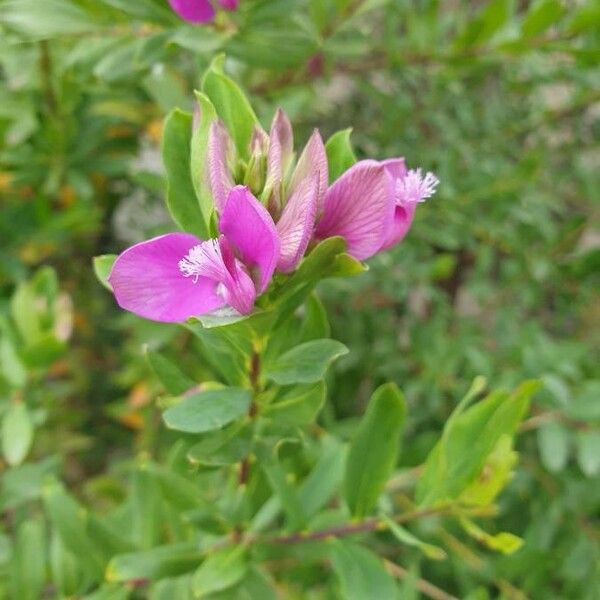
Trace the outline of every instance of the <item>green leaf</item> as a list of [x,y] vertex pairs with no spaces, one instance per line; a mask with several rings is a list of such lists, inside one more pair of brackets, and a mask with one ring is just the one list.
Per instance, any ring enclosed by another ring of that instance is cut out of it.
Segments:
[[[296,490],[287,491],[283,489],[283,494],[290,494],[291,501],[286,512],[291,519],[303,523],[324,507],[335,495],[343,478],[347,447],[331,436],[324,436],[317,464]],[[280,500],[281,494],[270,498],[256,514],[251,523],[250,530],[254,532],[261,531],[268,527],[278,516],[282,507]],[[289,488],[288,483],[284,482],[285,487]]]
[[4,332],[0,328],[0,374],[14,387],[19,388],[23,387],[27,381],[27,372],[14,346],[13,341],[6,330]]
[[224,122],[231,135],[240,157],[248,160],[250,141],[255,127],[260,126],[257,118],[246,96],[236,83],[223,72],[224,55],[219,55],[213,61],[204,75],[202,83],[202,90],[211,101],[220,117]]
[[0,489],[0,507],[4,510],[17,508],[30,501],[39,499],[42,494],[43,485],[48,478],[56,474],[59,466],[56,457],[50,457],[35,463],[26,463],[22,465],[5,471],[2,475],[2,485]]
[[223,466],[238,463],[249,454],[252,447],[253,428],[250,423],[235,423],[229,428],[209,432],[203,436],[200,442],[191,447],[188,453],[189,460],[193,463],[209,466]]
[[336,270],[338,266],[337,259],[344,254],[346,247],[345,239],[339,237],[332,237],[322,241],[303,259],[298,268],[291,276],[284,279],[282,284],[275,288],[271,295],[271,299],[275,302],[279,309],[278,319],[273,328],[278,329],[279,324],[288,320],[298,306],[302,304],[312,291],[317,283],[324,278],[331,276],[337,276]]
[[595,430],[579,431],[576,436],[577,456],[578,463],[583,473],[588,477],[593,477],[600,473],[600,431]]
[[282,466],[276,454],[271,448],[267,448],[263,445],[257,447],[257,453],[260,465],[268,480],[270,485],[287,517],[288,525],[291,530],[297,530],[301,528],[305,525],[307,518],[299,498],[297,488],[290,483]]
[[460,35],[455,39],[454,46],[457,48],[462,48],[479,44],[489,41],[498,31],[507,25],[514,11],[514,4],[513,0],[492,0],[486,3],[476,17],[470,21]]
[[312,293],[308,298],[304,308],[306,312],[302,326],[301,335],[301,341],[304,342],[317,339],[330,337],[331,330],[328,319],[326,310],[323,304],[316,294]]
[[185,398],[178,404],[167,410],[163,413],[163,419],[168,428],[190,433],[200,433],[217,429],[247,414],[250,406],[251,396],[249,391],[241,388],[224,388],[222,389],[198,393]]
[[162,24],[172,22],[177,22],[176,18],[166,5],[165,6],[152,0],[136,0],[136,2],[131,2],[131,0],[101,0],[103,3],[123,11],[127,14],[142,20],[147,21],[156,22]]
[[62,596],[67,597],[75,596],[78,591],[82,581],[82,573],[76,556],[67,550],[60,536],[54,531],[52,534],[50,544],[50,563],[52,578],[53,582]]
[[537,434],[538,446],[542,463],[550,472],[557,473],[563,470],[567,463],[569,456],[571,436],[569,431],[561,424],[552,422],[543,425],[538,429]]
[[598,27],[600,27],[600,8],[595,0],[591,0],[576,9],[571,11],[571,15],[567,28],[568,33],[573,34],[590,31],[597,31]]
[[310,518],[325,506],[332,498],[337,491],[343,479],[344,469],[346,463],[347,451],[346,445],[341,443],[332,436],[326,435],[323,439],[317,463],[309,474],[300,485],[298,491],[298,498],[306,517]]
[[368,266],[348,254],[344,253],[335,257],[332,267],[327,274],[327,277],[352,277],[363,273],[368,270]]
[[96,277],[103,286],[110,291],[112,291],[112,287],[108,281],[108,277],[112,269],[114,263],[118,255],[101,255],[93,258],[93,267]]
[[10,578],[13,590],[13,598],[21,600],[37,600],[41,598],[46,578],[46,528],[43,520],[39,517],[22,522],[19,526],[16,535],[10,569]]
[[257,315],[245,320],[215,328],[207,328],[198,323],[187,323],[186,327],[198,337],[201,343],[202,355],[206,361],[230,386],[244,386],[248,384],[248,376],[247,365],[253,351],[253,344],[255,333],[252,324]]
[[291,385],[299,383],[312,383],[320,381],[324,376],[331,363],[339,357],[348,353],[348,349],[340,342],[328,339],[310,341],[299,345],[286,352],[266,368],[268,378],[280,385]]
[[159,485],[161,493],[167,502],[173,505],[182,511],[195,509],[203,503],[198,493],[198,487],[194,480],[176,472],[167,467],[163,467],[150,462],[145,467],[154,474]]
[[251,566],[246,574],[236,587],[237,596],[235,596],[235,600],[277,600],[280,598],[266,574],[261,571],[257,567]]
[[172,362],[157,351],[146,349],[145,353],[149,364],[160,381],[168,392],[175,395],[185,393],[197,384],[188,377]]
[[398,596],[398,591],[395,581],[385,568],[380,558],[367,549],[346,540],[332,540],[331,545],[331,558],[333,569],[340,582],[341,594],[344,600],[372,600],[377,599],[396,600]]
[[28,281],[21,283],[11,298],[11,315],[19,334],[25,343],[27,349],[47,342],[50,334],[54,337],[53,327],[55,319],[54,310],[58,299],[59,289],[56,272],[51,267],[42,267]]
[[66,0],[45,0],[41,3],[37,0],[7,0],[0,5],[0,23],[7,27],[13,28],[27,36],[33,39],[39,40],[71,34],[80,34],[94,30],[97,26],[86,12],[74,3]]
[[325,401],[326,391],[325,385],[322,381],[311,385],[297,386],[288,391],[285,395],[276,402],[269,405],[264,409],[263,416],[273,419],[276,424],[286,426],[298,427],[310,424],[314,421],[323,406]]
[[[294,27],[295,22],[288,19],[282,27],[273,26],[272,22],[267,20],[258,27],[248,27],[230,39],[226,47],[227,53],[242,60],[248,64],[252,64],[254,68],[263,67],[279,69],[297,67],[319,49],[316,39],[304,28]],[[283,47],[286,51],[281,51]]]
[[138,548],[143,549],[149,549],[157,544],[161,536],[163,515],[161,503],[161,498],[159,486],[154,474],[148,471],[143,462],[133,470],[131,477],[131,536]]
[[193,576],[193,593],[196,598],[203,598],[210,594],[230,588],[240,581],[248,571],[247,550],[244,546],[237,546],[231,548],[227,548],[216,552],[208,557],[200,566]]
[[123,585],[105,584],[92,593],[83,597],[83,600],[129,600],[131,590],[129,585]]
[[560,19],[564,12],[563,6],[559,0],[542,0],[533,4],[529,9],[522,24],[521,31],[522,38],[530,38],[538,35],[544,32],[552,25]]
[[149,600],[192,600],[191,585],[192,575],[188,574],[180,576],[162,579],[150,587]]
[[530,399],[540,386],[540,382],[533,380],[522,383],[512,394],[502,391],[496,391],[475,405],[465,410],[465,408],[473,397],[474,386],[447,421],[441,439],[427,457],[424,469],[417,486],[417,502],[423,506],[456,499],[470,486],[481,473],[490,456],[503,436],[512,437],[527,411]]
[[89,576],[98,581],[102,577],[106,563],[106,557],[95,541],[91,539],[87,531],[88,513],[72,499],[58,483],[51,483],[44,489],[43,498],[48,515],[66,548],[79,558],[79,563]]
[[469,519],[463,518],[460,522],[465,531],[472,537],[489,548],[507,555],[514,553],[523,545],[523,540],[514,534],[507,532],[502,532],[495,534],[490,534],[486,532]]
[[490,506],[509,481],[518,459],[517,453],[512,450],[513,438],[506,434],[501,436],[496,446],[487,459],[485,465],[480,474],[464,491],[460,496],[460,502],[468,505],[485,506]]
[[177,576],[191,571],[196,568],[203,558],[203,553],[196,544],[187,543],[160,546],[144,551],[118,555],[111,559],[106,570],[106,580],[110,582],[121,582],[140,579],[158,580],[167,577]]
[[362,517],[374,507],[385,485],[395,466],[399,450],[400,438],[404,424],[406,408],[403,395],[394,384],[385,384],[375,391],[350,447],[347,460],[344,484],[344,496],[354,517]]
[[[129,531],[123,531],[117,530],[115,525],[109,523],[106,518],[101,518],[93,514],[87,514],[86,531],[89,537],[93,539],[98,549],[102,551],[104,557],[108,558],[116,554],[132,551],[135,549],[135,544],[129,539]],[[127,538],[123,537],[127,534]]]
[[357,160],[351,145],[350,138],[352,127],[335,133],[328,139],[325,145],[329,168],[329,182],[331,183],[336,180],[339,176],[352,166]]
[[176,109],[169,113],[164,126],[162,145],[162,155],[167,175],[167,194],[166,201],[167,207],[175,223],[184,231],[190,232],[204,239],[208,238],[208,226],[196,196],[190,169],[190,147],[192,135],[192,115]]
[[440,547],[424,542],[419,539],[406,529],[393,521],[389,516],[383,514],[382,519],[390,531],[401,543],[418,548],[429,558],[433,560],[444,560],[447,556],[446,552]]
[[208,97],[202,93],[195,90],[195,95],[198,105],[197,123],[192,132],[190,155],[190,163],[192,183],[206,224],[210,224],[214,210],[212,194],[207,178],[207,161],[208,141],[210,126],[217,118],[216,110]]
[[2,420],[2,450],[5,458],[9,465],[13,466],[22,463],[29,451],[32,443],[34,430],[32,420],[26,405],[22,402],[17,402],[10,405]]

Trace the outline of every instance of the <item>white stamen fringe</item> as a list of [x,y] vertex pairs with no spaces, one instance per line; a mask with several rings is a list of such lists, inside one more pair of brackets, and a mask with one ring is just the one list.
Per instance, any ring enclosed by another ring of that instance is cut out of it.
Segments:
[[435,194],[439,179],[432,173],[428,171],[423,178],[421,168],[409,170],[405,177],[397,180],[397,195],[400,205],[423,202]]
[[185,277],[194,277],[193,283],[197,283],[199,276],[209,276],[214,273],[215,269],[219,271],[219,267],[223,262],[219,241],[216,239],[204,241],[192,247],[186,256],[179,261],[178,265],[181,272]]

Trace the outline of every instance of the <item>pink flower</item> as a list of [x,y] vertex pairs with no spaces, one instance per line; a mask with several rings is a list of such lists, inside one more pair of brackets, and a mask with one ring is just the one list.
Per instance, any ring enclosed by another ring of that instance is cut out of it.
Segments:
[[211,312],[228,305],[244,315],[252,312],[256,297],[266,289],[272,277],[280,255],[280,241],[272,219],[268,212],[244,186],[236,186],[229,193],[219,221],[220,236],[214,239],[201,240],[188,233],[171,233],[134,245],[123,252],[114,263],[109,279],[117,301],[121,307],[142,317],[163,322],[175,322]]
[[[246,174],[248,186],[257,185],[253,191],[264,201],[274,219],[281,244],[280,254],[277,265],[278,270],[285,273],[293,271],[301,260],[313,235],[316,216],[323,203],[327,188],[328,170],[325,148],[319,133],[315,130],[300,156],[295,168],[291,170],[293,155],[293,132],[288,118],[282,110],[278,110],[273,120],[269,137],[261,130],[256,131],[251,144],[252,157]],[[235,161],[235,152],[227,130],[221,122],[217,121],[211,125],[209,133],[206,177],[213,196],[216,210],[221,213],[229,191],[233,186],[233,165]],[[267,171],[261,175],[261,169]]]
[[[183,19],[192,23],[204,23],[212,21],[215,16],[215,10],[213,4],[210,0],[169,0],[170,7]],[[219,4],[226,10],[234,11],[238,9],[239,0],[219,0]]]
[[320,239],[335,236],[342,236],[347,241],[347,252],[359,260],[364,260],[402,240],[410,228],[417,204],[432,196],[438,184],[438,179],[431,173],[422,176],[421,169],[407,171],[403,158],[382,161],[366,160],[358,162],[339,177],[328,189],[325,196],[323,213],[316,227],[315,238]]
[[277,110],[268,135],[258,124],[251,137],[245,160],[239,159],[227,128],[219,119],[210,124],[207,142],[207,153],[202,175],[212,197],[218,229],[217,238],[203,241],[188,233],[170,233],[136,245],[124,251],[115,261],[109,279],[118,303],[123,308],[148,319],[169,322],[181,321],[229,306],[241,314],[251,314],[257,297],[266,291],[275,271],[291,273],[303,258],[311,241],[339,235],[346,239],[348,253],[362,261],[400,241],[411,227],[416,205],[434,194],[438,181],[432,173],[423,176],[420,169],[407,171],[403,158],[381,161],[363,160],[351,167],[328,188],[328,167],[326,151],[319,132],[315,129],[294,166],[293,130],[283,110]]

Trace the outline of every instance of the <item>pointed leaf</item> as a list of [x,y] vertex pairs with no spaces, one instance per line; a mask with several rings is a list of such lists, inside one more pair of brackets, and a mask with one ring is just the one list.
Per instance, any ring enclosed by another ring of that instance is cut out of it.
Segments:
[[332,540],[331,545],[331,558],[333,568],[340,582],[342,597],[346,600],[396,600],[398,596],[398,590],[394,579],[386,571],[383,563],[379,557],[369,550],[346,540]]
[[193,580],[193,593],[196,598],[202,598],[214,593],[230,588],[240,581],[245,575],[248,569],[247,554],[247,550],[243,545],[219,551],[209,556],[198,569],[194,575]]
[[94,272],[98,280],[104,287],[110,291],[112,291],[112,287],[108,281],[108,279],[114,263],[117,258],[117,255],[112,254],[110,255],[101,255],[93,258],[93,266]]
[[168,428],[189,433],[200,433],[217,429],[247,414],[250,404],[251,396],[249,391],[241,388],[224,388],[217,390],[202,392],[185,398],[178,404],[167,410],[163,413],[163,419]]
[[167,577],[171,577],[192,571],[202,560],[203,554],[195,543],[182,543],[155,547],[145,551],[119,555],[111,559],[106,571],[106,579],[110,582],[118,582],[143,579],[157,580]]
[[366,413],[351,444],[347,460],[343,494],[354,517],[362,517],[374,507],[385,485],[395,466],[399,450],[400,438],[404,424],[406,408],[403,395],[394,384],[385,384],[377,389],[372,396]]
[[220,117],[224,122],[232,137],[240,157],[247,159],[249,155],[249,147],[254,129],[258,124],[258,120],[245,94],[233,80],[223,73],[224,56],[220,55],[214,59],[203,78],[202,85],[202,90],[210,99]]
[[208,238],[208,226],[197,199],[191,175],[190,145],[192,134],[192,115],[175,108],[167,117],[164,127],[162,145],[162,155],[167,174],[167,193],[166,204],[172,218],[181,230],[192,233],[203,239]]
[[3,454],[8,464],[12,466],[20,464],[26,457],[33,441],[33,424],[27,406],[22,402],[18,402],[10,405],[2,420],[2,448]]
[[264,416],[273,419],[276,424],[286,426],[299,427],[312,423],[321,409],[325,401],[326,390],[324,382],[318,382],[311,385],[303,385],[294,387],[276,402],[267,406],[264,411]]
[[334,133],[328,140],[325,145],[329,168],[329,182],[331,183],[340,177],[339,176],[353,165],[357,160],[351,145],[350,138],[352,129],[348,128]]
[[168,392],[172,394],[181,394],[192,388],[196,383],[181,371],[178,366],[156,351],[146,349],[146,357],[151,367],[160,381]]
[[444,560],[447,556],[446,552],[440,547],[424,542],[415,536],[409,531],[392,520],[388,516],[384,515],[383,520],[390,531],[401,543],[419,548],[428,558],[435,560]]
[[442,434],[442,438],[429,454],[417,486],[417,501],[422,505],[430,505],[438,502],[456,499],[470,486],[481,473],[490,456],[503,436],[512,437],[527,411],[530,399],[541,384],[537,381],[533,380],[522,383],[512,394],[502,391],[497,391],[490,394],[483,400],[468,409],[464,409],[471,399],[469,394],[460,404],[456,411],[448,420]]
[[290,385],[300,383],[313,383],[322,380],[328,367],[335,359],[348,353],[346,346],[334,340],[322,339],[303,343],[286,352],[267,367],[267,377],[279,385]]

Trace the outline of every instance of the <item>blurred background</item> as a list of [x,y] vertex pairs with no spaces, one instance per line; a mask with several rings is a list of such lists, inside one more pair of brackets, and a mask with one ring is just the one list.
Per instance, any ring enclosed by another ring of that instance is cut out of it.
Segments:
[[[202,72],[217,51],[227,53],[226,70],[246,89],[265,128],[278,105],[284,107],[295,125],[298,147],[317,126],[325,136],[350,126],[357,156],[379,158],[405,156],[408,164],[436,172],[441,181],[437,195],[419,208],[413,229],[402,244],[370,261],[370,271],[356,279],[324,282],[319,291],[331,315],[333,336],[348,345],[352,352],[337,364],[323,421],[343,429],[361,414],[372,390],[383,381],[394,380],[405,391],[410,407],[403,466],[418,466],[439,436],[444,421],[477,374],[485,376],[492,385],[510,387],[529,377],[544,381],[519,440],[520,467],[500,501],[499,527],[522,536],[526,543],[515,555],[504,557],[464,543],[447,530],[443,542],[453,550],[448,562],[416,564],[423,576],[462,598],[599,598],[600,424],[599,316],[600,232],[598,228],[600,155],[600,5],[592,0],[491,1],[429,0],[242,0],[236,13],[219,13],[214,23],[196,27],[177,19],[164,0],[0,0],[0,398],[2,449],[0,501],[4,531],[37,493],[46,474],[55,472],[83,502],[100,510],[125,493],[119,470],[141,453],[159,456],[169,442],[154,404],[160,388],[145,362],[143,344],[181,355],[193,341],[176,327],[145,322],[121,311],[95,278],[91,258],[173,229],[163,205],[164,184],[160,153],[162,119],[175,105],[190,111]],[[0,533],[0,571],[10,570],[10,541]]]

